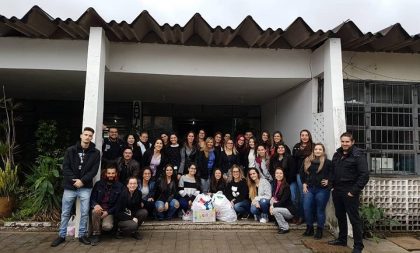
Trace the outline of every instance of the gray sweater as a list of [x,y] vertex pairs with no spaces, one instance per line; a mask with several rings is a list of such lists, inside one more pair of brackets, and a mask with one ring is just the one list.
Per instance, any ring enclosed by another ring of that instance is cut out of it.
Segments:
[[272,189],[271,185],[268,180],[264,179],[265,178],[260,178],[257,195],[252,202],[253,202],[254,205],[256,201],[260,201],[262,199],[266,199],[270,200],[272,196]]

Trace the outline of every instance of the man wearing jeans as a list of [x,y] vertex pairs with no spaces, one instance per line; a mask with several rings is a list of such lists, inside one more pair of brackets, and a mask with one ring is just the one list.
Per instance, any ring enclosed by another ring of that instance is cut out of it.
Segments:
[[87,235],[87,226],[89,214],[89,209],[90,196],[93,185],[93,179],[98,170],[100,162],[100,151],[95,148],[95,144],[91,142],[94,132],[93,128],[85,127],[80,137],[81,140],[66,150],[63,163],[63,183],[64,193],[62,199],[62,206],[61,221],[59,231],[59,237],[54,240],[51,244],[53,248],[64,242],[66,236],[68,221],[69,221],[73,205],[78,196],[80,200],[81,217],[79,227],[79,241],[84,244],[91,245]]
[[368,166],[366,156],[361,149],[354,146],[353,134],[347,132],[340,135],[341,146],[334,155],[332,160],[333,168],[331,179],[333,191],[332,193],[336,216],[338,220],[339,230],[339,234],[338,238],[329,242],[329,244],[334,245],[347,246],[347,222],[346,213],[348,216],[353,228],[354,245],[353,246],[353,253],[361,253],[364,247],[362,237],[362,223],[359,214],[359,197],[360,193],[368,182],[369,178]]

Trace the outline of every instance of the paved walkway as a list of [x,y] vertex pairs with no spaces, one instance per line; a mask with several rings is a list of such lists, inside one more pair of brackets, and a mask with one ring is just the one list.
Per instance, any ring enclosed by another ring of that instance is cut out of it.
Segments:
[[[294,230],[285,235],[279,235],[273,231],[218,231],[214,230],[204,231],[191,230],[189,231],[142,231],[141,233],[144,237],[142,241],[137,241],[132,238],[116,239],[110,236],[105,236],[98,246],[86,246],[73,239],[69,239],[64,243],[56,248],[50,247],[50,243],[56,238],[57,233],[45,232],[0,232],[0,252],[10,253],[17,252],[46,253],[50,252],[71,253],[75,252],[79,253],[90,252],[88,253],[103,252],[110,253],[114,252],[163,253],[177,252],[188,253],[235,253],[266,252],[308,253],[313,252],[302,244],[302,235],[302,230]],[[385,240],[381,240],[379,244],[372,241],[365,241],[366,252],[377,253],[404,253],[408,252],[389,241]],[[326,242],[332,238],[329,234],[322,241]],[[352,252],[348,247],[347,252]],[[352,245],[351,239],[348,245]],[[334,252],[329,250],[325,252]]]

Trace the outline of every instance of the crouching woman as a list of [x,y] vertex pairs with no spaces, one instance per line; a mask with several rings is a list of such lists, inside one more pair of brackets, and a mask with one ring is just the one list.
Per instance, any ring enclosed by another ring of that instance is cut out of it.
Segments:
[[141,208],[142,198],[141,192],[138,189],[138,182],[136,177],[129,177],[127,184],[127,189],[124,190],[119,198],[118,211],[116,215],[118,220],[118,231],[116,237],[120,238],[124,235],[130,235],[137,240],[141,240],[142,239],[138,231],[139,226],[141,225],[146,218],[148,213],[146,209]]
[[290,188],[285,178],[283,169],[280,166],[275,169],[274,177],[275,177],[272,188],[273,192],[273,196],[270,201],[271,205],[270,206],[270,213],[274,216],[279,227],[278,234],[284,234],[289,232],[289,223],[285,220],[291,219],[296,214],[296,210],[291,198],[291,193]]

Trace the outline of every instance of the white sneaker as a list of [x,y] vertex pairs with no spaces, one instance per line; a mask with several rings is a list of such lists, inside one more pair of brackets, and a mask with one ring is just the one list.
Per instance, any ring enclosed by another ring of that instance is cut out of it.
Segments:
[[260,221],[260,223],[267,223],[268,222],[266,218],[261,218]]

